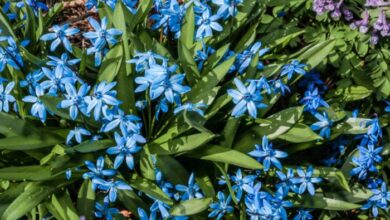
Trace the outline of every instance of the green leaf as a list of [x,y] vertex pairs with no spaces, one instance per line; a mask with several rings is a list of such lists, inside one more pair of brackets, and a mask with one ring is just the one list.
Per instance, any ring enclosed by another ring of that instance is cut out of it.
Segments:
[[92,188],[92,181],[87,179],[88,180],[84,180],[77,195],[77,209],[79,214],[86,217],[86,219],[93,219],[93,212],[95,209],[95,193],[93,189]]
[[207,145],[202,148],[184,155],[187,157],[195,158],[199,159],[225,163],[230,164],[249,169],[261,169],[263,166],[254,159],[246,154],[240,152],[236,150],[231,149],[216,145]]
[[179,41],[178,46],[178,52],[180,64],[186,74],[186,77],[190,85],[195,85],[196,80],[200,77],[200,74],[196,63],[194,60],[193,56],[190,51],[188,47],[187,49],[186,46]]
[[0,122],[1,120],[0,127],[0,134],[2,134],[7,137],[15,136],[20,135],[27,135],[32,133],[35,132],[33,126],[32,126],[26,121],[14,116],[1,112],[0,115]]
[[206,75],[202,77],[202,79],[195,84],[195,85],[188,94],[187,96],[189,101],[193,103],[196,103],[202,101],[205,103],[208,103],[210,93],[218,84],[225,76],[230,68],[233,64],[235,59],[235,56],[233,56],[216,67],[210,72]]
[[259,126],[255,126],[254,129],[257,133],[263,136],[264,135],[268,135],[266,136],[270,139],[274,139],[288,131],[288,130],[294,126],[301,117],[303,112],[304,106],[299,106],[301,107],[292,107],[281,111],[272,115],[267,118],[265,123],[260,123]]
[[306,125],[301,123],[297,123],[289,130],[285,133],[278,136],[277,138],[280,139],[285,140],[289,142],[296,143],[301,143],[313,141],[322,140],[323,138],[315,133],[310,127]]
[[323,41],[313,46],[309,46],[307,50],[302,53],[298,58],[300,61],[304,63],[309,65],[310,69],[312,69],[325,60],[328,55],[332,52],[336,42],[333,38],[329,40]]
[[66,192],[53,194],[51,197],[51,201],[47,203],[46,202],[46,206],[56,219],[61,219],[78,220],[80,219],[70,197],[70,196],[66,189]]
[[120,45],[116,45],[115,47],[109,50],[109,51],[103,59],[101,67],[99,69],[98,77],[98,81],[104,81],[111,82],[115,79],[119,72],[124,57],[123,54],[123,47]]
[[216,52],[209,56],[208,60],[205,62],[201,75],[205,75],[211,71],[215,66],[219,64],[220,60],[224,57],[228,50],[229,50],[230,45],[229,43],[216,50]]
[[18,180],[23,180],[21,181],[29,180],[38,181],[50,179],[52,175],[50,168],[46,166],[32,165],[30,166],[6,167],[0,169],[0,179],[17,181]]
[[151,143],[149,145],[150,152],[153,154],[163,155],[167,155],[180,153],[193,150],[204,145],[215,137],[213,134],[205,133],[198,133],[200,134],[195,134],[178,138],[173,139],[161,144]]
[[176,216],[187,216],[196,214],[201,212],[207,209],[212,200],[212,198],[204,198],[200,199],[194,199],[180,202],[180,203],[172,207],[171,211],[171,215]]
[[162,201],[172,206],[173,202],[155,183],[154,183],[133,173],[132,177],[129,182],[130,186],[136,189],[145,193],[154,198]]
[[51,194],[56,190],[56,185],[50,184],[44,184],[36,182],[37,183],[30,183],[25,187],[23,192],[12,202],[4,212],[1,219],[6,220],[13,220],[21,218],[39,204]]
[[22,150],[30,150],[43,148],[52,146],[58,144],[64,143],[65,139],[58,135],[53,133],[47,132],[43,132],[38,134],[33,134],[25,136],[14,136],[6,138],[0,139],[0,149],[7,150],[15,150],[13,151]]
[[[188,172],[186,170],[180,162],[179,162],[174,158],[168,155],[157,155],[157,165],[156,163],[157,168],[159,168],[168,181],[171,182],[176,185],[179,184],[187,184],[189,176]],[[171,172],[174,170],[176,172]]]
[[348,210],[357,209],[361,207],[360,205],[341,200],[333,199],[324,197],[323,195],[317,195],[317,194],[313,196],[309,195],[307,195],[295,196],[291,199],[296,207],[309,208],[323,209],[330,210],[343,211]]
[[0,14],[0,28],[2,31],[2,33],[1,34],[5,36],[12,36],[15,40],[18,39],[14,33],[12,28],[8,21],[7,16],[3,14],[3,12],[1,9]]
[[193,42],[195,34],[195,19],[194,8],[193,4],[191,4],[186,11],[184,19],[182,24],[179,41],[179,45],[181,45],[185,48],[191,49],[193,46]]
[[338,124],[332,129],[332,133],[349,134],[363,134],[367,132],[368,130],[368,128],[366,128],[365,124],[370,121],[370,119],[362,118],[348,118],[347,120]]
[[350,87],[343,88],[339,88],[335,90],[331,91],[331,92],[330,96],[336,98],[337,98],[344,102],[348,102],[360,100],[364,99],[370,96],[373,92],[373,91],[366,88],[367,87],[359,86],[348,86]]
[[86,141],[71,148],[72,151],[76,151],[82,153],[87,153],[94,152],[105,149],[111,146],[113,146],[115,145],[114,141],[110,139],[105,139],[107,140],[88,141]]

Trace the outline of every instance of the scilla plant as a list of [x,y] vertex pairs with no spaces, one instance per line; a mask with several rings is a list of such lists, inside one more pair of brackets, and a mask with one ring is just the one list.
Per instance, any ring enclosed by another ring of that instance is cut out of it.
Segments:
[[[306,31],[300,19],[316,15],[312,10],[313,2],[295,0],[283,5],[280,1],[229,0],[198,1],[155,0],[85,1],[85,8],[98,15],[87,17],[88,28],[81,30],[73,26],[71,21],[55,22],[64,7],[60,2],[49,8],[44,2],[28,1],[0,1],[0,74],[0,218],[5,220],[24,219],[215,219],[350,219],[389,218],[388,209],[390,198],[387,175],[389,168],[388,102],[373,106],[373,99],[355,86],[335,88],[329,77],[340,77],[329,70],[328,61],[340,46],[340,39],[331,35],[315,40],[301,37]],[[386,95],[379,88],[377,98],[385,99]],[[282,28],[288,14],[289,24]]]

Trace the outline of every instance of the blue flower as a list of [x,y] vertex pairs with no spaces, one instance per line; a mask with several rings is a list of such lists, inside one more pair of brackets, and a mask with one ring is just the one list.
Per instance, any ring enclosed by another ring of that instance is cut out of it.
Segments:
[[374,144],[371,142],[369,142],[366,148],[362,146],[358,146],[359,151],[360,155],[360,159],[361,161],[365,161],[368,167],[369,166],[374,165],[375,161],[376,163],[380,163],[382,160],[381,153],[383,149],[383,147],[379,147],[375,148]]
[[309,72],[303,76],[303,78],[298,82],[298,86],[301,87],[306,87],[306,88],[310,86],[314,87],[318,87],[320,91],[320,93],[327,90],[328,88],[328,87],[324,81],[320,79],[321,75],[319,73],[312,71]]
[[145,76],[136,77],[135,80],[136,83],[140,85],[135,90],[136,93],[145,91],[146,90],[153,84],[157,84],[164,80],[166,80],[171,74],[173,75],[176,71],[178,66],[177,65],[173,65],[168,67],[166,63],[164,61],[163,65],[155,64],[149,62],[149,68],[147,68],[145,72]]
[[72,171],[69,167],[65,172],[66,179],[69,180],[71,179],[72,173]]
[[329,108],[329,106],[326,101],[324,101],[318,91],[318,88],[314,87],[312,83],[305,92],[305,96],[300,100],[300,103],[305,105],[305,109],[303,110],[310,110],[308,111],[316,110],[321,106],[323,106],[327,108]]
[[12,2],[9,1],[5,2],[5,3],[2,9],[2,12],[7,15],[8,19],[11,21],[16,19],[17,18],[17,14],[15,13],[10,12],[11,3]]
[[390,112],[390,101],[386,101],[384,102],[388,105],[385,107],[385,112]]
[[152,84],[150,88],[150,98],[153,100],[159,98],[163,93],[168,102],[173,103],[174,103],[175,99],[175,95],[181,95],[186,93],[190,91],[192,89],[191,88],[187,86],[183,86],[182,84],[185,77],[185,74],[178,74],[168,77],[168,76],[152,82]]
[[358,175],[359,180],[363,180],[367,178],[368,171],[369,172],[376,172],[378,171],[376,167],[373,165],[368,165],[366,161],[362,160],[361,158],[353,157],[352,160],[352,162],[356,167],[351,170],[350,175],[353,176]]
[[185,15],[186,11],[190,4],[186,4],[180,5],[178,4],[177,0],[172,0],[164,2],[155,4],[155,6],[157,13],[151,15],[150,18],[154,22],[150,29],[156,30],[163,27],[163,33],[166,37],[170,33],[174,34],[174,38],[177,39],[179,38],[181,30],[181,25]]
[[294,170],[290,168],[287,168],[287,170],[286,174],[280,171],[276,171],[277,177],[278,177],[280,181],[277,185],[276,183],[276,187],[278,190],[282,188],[285,193],[288,193],[290,190],[294,192],[297,192],[297,188],[291,181],[293,177],[294,179]]
[[153,213],[161,212],[160,213],[163,219],[170,217],[170,213],[169,212],[170,206],[162,201],[157,199],[153,198],[154,199],[154,203],[151,205],[150,210]]
[[143,208],[138,208],[138,212],[140,219],[141,220],[155,220],[156,218],[156,212],[152,212],[149,217],[145,210],[141,209]]
[[139,0],[122,0],[122,2],[125,6],[132,14],[136,14],[137,12],[137,6],[139,2]]
[[181,197],[181,199],[182,201],[189,200],[197,198],[203,198],[203,196],[201,192],[200,193],[200,188],[198,184],[195,182],[195,178],[194,173],[191,173],[191,174],[188,181],[188,186],[183,185],[179,184],[175,186],[175,189],[180,192],[184,192]]
[[260,108],[264,108],[268,105],[261,103],[262,99],[263,99],[260,93],[256,88],[256,84],[253,82],[250,83],[248,87],[245,87],[243,83],[237,78],[236,79],[235,77],[234,82],[238,90],[229,89],[228,92],[227,90],[228,95],[232,97],[233,101],[236,105],[233,110],[232,112],[232,116],[236,117],[240,117],[241,116],[247,111],[248,111],[249,115],[253,117],[253,118],[257,118],[257,109]]
[[196,53],[196,55],[194,59],[197,63],[197,67],[200,72],[203,68],[204,64],[207,60],[209,56],[215,53],[215,50],[210,46],[206,46],[203,42],[203,46],[201,50],[197,50]]
[[248,175],[244,177],[243,176],[241,170],[242,169],[238,169],[235,175],[233,175],[230,177],[232,181],[234,184],[232,187],[232,188],[236,193],[236,197],[238,201],[241,200],[243,194],[244,188],[249,187],[249,185],[253,184],[253,183],[256,178],[256,176],[254,175]]
[[321,113],[323,114],[317,113],[315,113],[314,116],[316,118],[320,121],[311,125],[310,128],[314,131],[320,130],[320,136],[321,136],[328,139],[330,138],[331,128],[333,124],[332,120],[329,119],[327,113],[325,112]]
[[32,94],[23,98],[22,100],[25,102],[29,103],[33,103],[32,107],[31,108],[31,115],[32,115],[39,118],[42,122],[45,122],[46,120],[46,109],[44,105],[40,99],[38,98],[41,96],[45,95],[44,91],[39,84],[35,88],[35,89],[33,92],[36,94]]
[[122,133],[126,133],[129,131],[138,132],[140,127],[137,123],[141,120],[139,117],[132,115],[125,115],[123,111],[117,108],[114,109],[115,112],[113,114],[109,114],[108,119],[103,125],[101,130],[104,132],[108,132],[118,127],[118,125]]
[[109,199],[104,199],[103,205],[97,202],[95,204],[96,211],[94,212],[95,216],[95,217],[100,218],[104,218],[108,220],[114,220],[113,215],[119,214],[119,210],[116,208],[110,208],[109,205],[110,204],[108,200]]
[[14,81],[7,84],[7,85],[4,89],[4,87],[3,83],[0,83],[0,111],[9,112],[9,103],[13,103],[17,100],[10,94],[15,85]]
[[95,86],[93,96],[90,96],[85,100],[88,105],[87,110],[88,114],[89,113],[94,109],[94,116],[95,120],[99,120],[101,117],[101,113],[106,114],[107,106],[109,105],[113,106],[117,106],[122,103],[115,97],[117,93],[115,90],[111,90],[116,86],[116,82],[107,83],[106,81],[103,81],[101,82]]
[[120,190],[132,190],[132,188],[124,182],[120,180],[116,180],[106,181],[102,179],[98,178],[95,178],[94,181],[97,185],[98,183],[98,188],[105,191],[108,191],[108,198],[110,202],[115,202],[117,198],[117,191]]
[[364,210],[366,210],[371,209],[372,211],[372,215],[375,217],[377,217],[379,213],[378,208],[385,209],[383,210],[388,210],[388,206],[385,204],[381,203],[378,201],[368,200],[368,202],[366,204],[362,205],[361,209]]
[[295,220],[308,220],[313,219],[313,217],[310,212],[310,210],[303,209],[299,209],[297,215],[292,219]]
[[292,207],[293,205],[294,204],[290,201],[287,201],[283,199],[287,196],[287,193],[281,188],[279,188],[274,195],[271,200],[271,204],[276,211],[279,217],[281,217],[281,219],[288,219],[287,217],[287,213],[286,208]]
[[144,52],[140,52],[136,51],[134,55],[135,58],[134,58],[126,62],[128,63],[135,64],[135,68],[137,72],[141,72],[146,70],[150,68],[153,65],[157,64],[157,60],[165,61],[164,60],[166,59],[164,57],[151,51]]
[[44,73],[40,70],[42,69],[37,69],[39,70],[35,70],[35,71],[28,74],[26,76],[25,80],[20,81],[20,86],[21,88],[28,87],[29,93],[33,94],[35,90],[35,87],[39,85],[39,81],[44,77]]
[[62,75],[69,77],[77,77],[75,73],[71,68],[71,66],[76,64],[80,62],[80,59],[73,59],[69,60],[68,57],[69,56],[65,53],[63,53],[60,58],[59,58],[52,56],[48,56],[51,60],[47,62],[47,65],[50,66],[55,67],[55,72]]
[[[12,37],[8,37],[7,40],[8,45],[5,49],[10,55],[13,59],[13,60],[17,65],[15,66],[13,62],[12,62],[7,63],[19,71],[20,68],[18,67],[22,67],[24,66],[23,61],[23,59],[19,51],[19,47],[15,41]],[[21,41],[20,46],[22,46],[22,42]]]
[[180,105],[174,109],[174,114],[176,115],[180,112],[184,111],[195,112],[202,116],[204,116],[204,111],[200,108],[205,108],[208,106],[202,102],[194,104],[188,102],[182,105]]
[[105,52],[105,48],[109,45],[113,45],[117,44],[118,40],[116,38],[117,36],[122,35],[122,31],[113,28],[109,29],[107,29],[108,22],[107,17],[102,18],[101,23],[101,25],[94,19],[90,17],[88,20],[91,25],[95,31],[91,31],[83,34],[84,37],[89,39],[92,42],[93,46],[87,49],[87,53],[88,55],[94,53],[95,53],[95,66],[99,66],[101,63],[102,57],[102,53]]
[[271,87],[270,83],[272,83],[272,81],[268,81],[263,75],[260,79],[254,80],[250,80],[251,83],[252,81],[256,83],[256,88],[261,91],[264,90],[268,93],[266,94],[271,94],[272,92],[272,87],[274,87],[274,85]]
[[76,91],[76,89],[73,85],[68,83],[69,84],[65,84],[66,95],[65,93],[64,98],[57,106],[57,108],[69,108],[69,114],[71,119],[74,120],[77,118],[78,114],[79,111],[84,114],[84,115],[89,117],[89,115],[87,112],[87,103],[85,102],[85,98],[87,95],[90,88],[90,86],[86,84],[82,84],[78,91]]
[[55,51],[58,46],[62,43],[66,50],[70,52],[72,52],[72,47],[70,42],[67,37],[69,37],[78,33],[79,29],[74,28],[70,28],[68,24],[62,25],[64,26],[54,25],[52,28],[54,33],[48,33],[43,35],[40,39],[44,41],[53,41],[51,44],[50,49],[51,51]]
[[306,172],[300,167],[297,168],[297,173],[299,177],[295,177],[291,179],[291,182],[296,185],[299,185],[298,193],[301,194],[302,194],[307,190],[311,196],[315,194],[315,191],[314,184],[319,183],[323,180],[322,179],[318,177],[312,177],[313,175],[313,170],[312,166],[308,166],[310,167],[307,167]]
[[289,64],[287,64],[282,67],[281,72],[281,76],[283,76],[287,75],[288,80],[290,80],[295,72],[296,73],[303,75],[307,72],[303,69],[306,65],[305,64],[301,64],[298,60],[294,60]]
[[238,54],[235,60],[234,64],[229,71],[229,73],[236,71],[238,71],[239,74],[243,74],[249,66],[256,54],[260,57],[262,56],[269,51],[269,48],[265,48],[261,49],[262,43],[260,42],[256,42],[241,53]]
[[[112,169],[104,169],[104,158],[105,157],[101,156],[97,159],[96,164],[96,165],[90,161],[88,161],[88,160],[84,162],[86,166],[90,171],[83,174],[83,178],[86,179],[92,179],[92,180],[96,178],[103,178],[106,176],[113,176],[116,174],[116,170]],[[92,182],[92,188],[95,190],[97,186],[97,185]]]
[[54,72],[47,68],[43,67],[42,70],[47,79],[40,84],[43,89],[49,89],[48,94],[52,95],[53,96],[57,96],[59,91],[60,92],[64,92],[65,90],[65,84],[73,84],[75,83],[75,79],[71,77],[64,76],[62,73],[58,72]]
[[271,80],[270,82],[272,85],[273,89],[275,93],[275,94],[280,93],[281,93],[283,97],[284,96],[286,92],[291,92],[289,87],[287,86],[289,85],[284,84],[282,80],[280,79],[277,80]]
[[0,73],[3,72],[7,64],[18,70],[20,69],[17,63],[9,53],[1,47],[0,48]]
[[223,216],[228,213],[232,213],[234,210],[233,206],[230,205],[231,201],[231,197],[230,195],[226,198],[224,193],[220,191],[217,194],[218,201],[210,204],[210,208],[213,210],[209,213],[208,217],[210,218],[217,217],[216,219],[218,220],[222,219]]
[[157,121],[159,118],[159,116],[160,112],[164,112],[164,113],[168,112],[169,108],[167,99],[165,98],[161,98],[163,99],[160,99],[155,108],[156,109],[155,112],[155,117]]
[[217,14],[226,20],[227,19],[230,17],[234,17],[237,13],[237,9],[238,5],[239,4],[243,3],[243,0],[212,0],[213,3],[219,6],[219,8],[217,12]]
[[202,39],[213,35],[213,30],[220,32],[224,29],[223,28],[219,23],[215,22],[220,19],[219,15],[211,15],[211,9],[207,9],[203,11],[203,12],[200,16],[196,14],[195,20],[196,18],[196,26],[197,24],[198,28],[196,31],[196,38],[198,39]]
[[74,137],[76,141],[76,142],[80,144],[82,141],[82,136],[89,136],[92,134],[89,131],[84,128],[76,126],[73,130],[70,130],[68,136],[67,134],[66,142],[68,145],[71,144],[71,141]]
[[374,201],[376,201],[382,204],[386,207],[388,206],[388,200],[390,203],[390,191],[387,190],[387,186],[385,182],[382,182],[381,187],[380,189],[373,189],[371,190],[373,194],[370,198],[369,200]]
[[279,158],[285,158],[289,155],[288,154],[282,151],[276,150],[273,149],[272,144],[273,143],[269,143],[267,136],[263,136],[262,141],[262,145],[255,145],[256,149],[248,153],[251,157],[256,157],[258,161],[263,163],[264,169],[264,171],[268,171],[272,165],[281,170],[282,169],[282,165],[278,159]]
[[37,0],[26,0],[24,1],[20,1],[16,3],[16,6],[19,8],[21,8],[25,6],[25,4],[32,9],[35,15],[35,16],[39,16],[38,15],[39,10],[46,11],[50,10],[49,9],[44,3],[36,1]]
[[378,142],[379,138],[382,138],[382,131],[379,120],[376,116],[375,118],[368,121],[364,123],[366,127],[367,128],[368,128],[367,134],[370,140],[376,143]]
[[114,168],[117,169],[123,162],[125,160],[127,165],[129,169],[133,170],[134,168],[134,159],[133,154],[137,153],[138,152],[142,149],[141,147],[136,145],[136,141],[133,139],[128,139],[115,132],[114,136],[115,138],[116,146],[108,148],[106,152],[111,155],[117,155],[114,162]]

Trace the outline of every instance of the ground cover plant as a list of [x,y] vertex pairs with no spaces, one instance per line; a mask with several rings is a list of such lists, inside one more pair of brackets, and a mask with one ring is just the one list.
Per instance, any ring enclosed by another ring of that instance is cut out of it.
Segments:
[[390,192],[388,188],[389,175],[390,135],[390,75],[389,68],[390,2],[378,0],[186,0],[151,0],[23,1],[0,0],[0,219],[142,219],[295,219],[389,219]]

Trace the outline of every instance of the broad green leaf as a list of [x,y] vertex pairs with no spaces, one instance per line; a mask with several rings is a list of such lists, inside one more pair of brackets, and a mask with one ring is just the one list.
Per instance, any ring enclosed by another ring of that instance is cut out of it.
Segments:
[[204,198],[200,199],[195,199],[184,201],[183,201],[172,207],[171,211],[171,215],[176,216],[187,216],[196,214],[201,212],[207,209],[212,200],[212,198]]
[[207,75],[203,76],[200,81],[199,80],[196,84],[187,95],[189,101],[195,103],[202,101],[205,103],[208,103],[209,95],[213,88],[217,86],[220,81],[224,78],[230,68],[233,64],[235,59],[235,56],[234,56],[219,65],[214,68],[211,72],[207,73]]
[[37,182],[33,182],[35,183],[30,183],[25,186],[24,190],[8,207],[4,212],[1,219],[6,220],[14,220],[20,218],[30,211],[39,204],[57,189],[55,184],[45,184]]
[[70,197],[69,193],[67,191],[54,194],[51,197],[51,201],[46,203],[46,206],[50,211],[56,218],[57,219],[61,219],[78,220],[80,219]]
[[347,120],[338,124],[332,129],[332,133],[349,134],[363,134],[367,132],[368,130],[368,128],[366,128],[365,124],[370,121],[370,119],[360,118],[348,118]]
[[289,130],[285,133],[278,136],[277,139],[280,139],[285,140],[289,142],[296,143],[300,143],[313,141],[322,140],[323,138],[314,132],[310,127],[306,125],[301,123],[297,123]]
[[145,193],[154,198],[162,201],[168,204],[172,205],[173,201],[158,187],[155,183],[148,180],[137,175],[138,174],[133,174],[131,179],[129,181],[130,186],[144,193]]
[[215,137],[213,134],[205,133],[198,133],[200,134],[195,134],[178,138],[173,139],[161,144],[151,143],[149,145],[150,152],[153,154],[164,155],[176,154],[193,150],[204,145]]
[[93,212],[95,209],[95,198],[96,196],[94,191],[92,188],[92,181],[87,179],[88,180],[84,180],[80,187],[80,189],[77,195],[77,209],[79,214],[86,217],[86,219],[92,219],[93,217]]
[[22,150],[30,150],[43,148],[52,146],[58,144],[64,143],[65,139],[58,135],[53,133],[47,132],[43,132],[38,134],[33,134],[25,136],[14,136],[6,138],[0,139],[0,149],[15,150],[13,151]]
[[360,100],[364,99],[371,95],[373,91],[366,88],[367,87],[359,86],[351,86],[349,87],[343,88],[339,88],[331,92],[331,96],[332,96],[335,98],[339,99],[344,102],[348,102]]
[[299,60],[304,63],[310,65],[308,66],[312,69],[325,60],[328,55],[332,52],[336,42],[334,39],[330,39],[319,43],[313,46],[311,46],[298,57]]
[[190,49],[188,50],[192,49],[193,45],[193,42],[195,34],[195,20],[194,7],[192,3],[187,9],[185,15],[181,28],[181,32],[179,40],[179,45],[181,45],[185,48]]
[[216,50],[214,54],[210,55],[208,59],[204,64],[204,66],[201,75],[205,75],[211,71],[215,66],[219,64],[220,61],[225,55],[228,52],[230,45],[229,43]]
[[265,135],[270,139],[274,139],[278,137],[279,135],[283,134],[293,127],[297,122],[300,118],[303,112],[303,106],[299,106],[301,107],[292,107],[281,111],[272,115],[265,119],[270,122],[268,123],[261,123],[253,128],[258,134]]
[[99,69],[98,77],[98,81],[104,81],[111,82],[115,79],[118,74],[121,67],[124,56],[123,48],[120,44],[109,50],[109,51],[103,59],[101,67]]
[[87,153],[94,152],[105,149],[111,146],[113,146],[115,145],[114,141],[110,139],[105,139],[107,140],[88,141],[86,141],[71,148],[72,151],[76,151],[82,153]]
[[206,121],[202,116],[195,112],[191,112],[185,111],[183,114],[184,121],[192,128],[193,128],[199,131],[200,132],[207,133],[211,133],[209,134],[213,133],[203,126],[206,122]]
[[202,148],[192,152],[185,154],[186,157],[197,158],[197,159],[206,160],[225,163],[230,164],[249,169],[261,169],[263,166],[254,159],[246,154],[240,152],[236,150],[231,149],[216,145],[207,145]]
[[0,122],[1,120],[0,127],[0,133],[7,137],[15,136],[20,135],[27,135],[33,133],[35,129],[26,121],[14,116],[1,112],[0,115]]
[[29,180],[38,181],[50,179],[52,177],[52,173],[49,167],[47,166],[32,165],[30,166],[6,167],[0,169],[0,179],[17,181],[15,180],[23,180],[21,181]]
[[15,39],[17,39],[16,35],[15,35],[13,30],[8,20],[6,14],[5,16],[2,10],[0,12],[0,29],[2,30],[1,34],[7,36],[11,36]]
[[197,85],[195,84],[200,75],[200,74],[196,63],[189,49],[180,41],[179,40],[178,47],[178,52],[180,64],[184,71],[186,75],[186,77],[190,85]]
[[348,210],[357,209],[361,207],[361,205],[352,203],[346,201],[328,198],[327,198],[322,195],[317,195],[317,194],[313,196],[309,195],[307,195],[295,196],[291,199],[296,207],[308,208],[323,209],[329,210],[344,211]]
[[[157,158],[157,162],[156,166],[158,167],[169,182],[171,182],[176,185],[177,184],[187,184],[188,182],[189,175],[187,171],[183,166],[181,163],[180,163],[174,158],[168,155],[158,155]],[[172,172],[173,169],[176,172]]]

